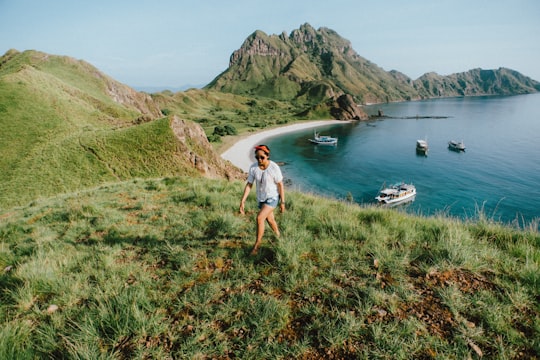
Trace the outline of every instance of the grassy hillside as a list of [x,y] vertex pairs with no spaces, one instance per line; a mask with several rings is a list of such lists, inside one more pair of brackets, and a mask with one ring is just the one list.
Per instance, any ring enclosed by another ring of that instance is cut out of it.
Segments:
[[[299,106],[293,102],[285,102],[263,97],[250,97],[210,90],[191,89],[186,91],[174,93],[167,91],[151,95],[156,104],[167,114],[174,114],[197,123],[202,127],[211,141],[217,153],[228,146],[231,141],[236,141],[237,137],[228,135],[245,134],[263,129],[305,120],[318,120],[331,118],[328,107],[324,107],[318,111],[305,112],[305,106]],[[229,134],[222,136],[216,135],[216,128],[229,126],[235,130],[235,134]]]
[[[296,105],[269,99],[258,99],[213,91],[193,90],[176,93],[166,92],[150,95],[137,92],[101,73],[88,63],[67,57],[51,55],[36,51],[20,52],[13,50],[0,57],[0,170],[0,209],[24,204],[38,197],[73,191],[106,182],[124,180],[135,177],[149,177],[208,174],[230,174],[235,172],[220,160],[219,155],[204,145],[207,135],[218,147],[223,143],[225,147],[230,141],[228,135],[216,134],[215,129],[227,126],[240,134],[299,120]],[[175,115],[184,120],[190,120],[201,125],[206,135],[199,133],[194,124],[185,121],[186,141],[180,143],[170,125]],[[329,118],[328,114],[321,111],[315,115]]]
[[255,199],[250,197],[247,217],[237,213],[243,183],[182,177],[121,182],[34,202],[27,206],[0,211],[0,359],[68,358],[157,358],[224,359],[235,358],[272,359],[283,358],[318,359],[368,358],[407,359],[476,358],[519,359],[540,357],[540,235],[536,232],[521,232],[495,225],[484,219],[474,223],[464,223],[450,219],[414,217],[394,210],[366,208],[298,193],[288,194],[288,212],[277,216],[283,235],[279,240],[268,232],[258,257],[247,256],[254,240]]
[[207,149],[200,151],[200,142],[207,139],[189,139],[182,143],[177,140],[170,125],[172,118],[164,118],[157,105],[148,94],[138,93],[132,89],[109,78],[87,63],[67,57],[50,55],[35,51],[18,52],[13,50],[0,57],[0,167],[0,209],[24,204],[38,197],[73,191],[106,182],[123,180],[135,177],[148,177],[182,175],[198,176],[198,172],[191,161],[195,154],[209,164],[216,164],[217,154],[209,154]]
[[190,89],[184,92],[171,93],[165,92],[152,94],[152,98],[161,108],[198,123],[204,128],[207,134],[211,135],[215,126],[228,124],[234,126],[240,132],[251,131],[270,126],[284,124],[290,122],[309,118],[301,118],[295,115],[304,108],[296,107],[294,103],[282,102],[269,98],[249,97],[209,90]]
[[58,112],[47,109],[25,106],[26,114],[19,117],[20,121],[13,122],[9,117],[0,117],[0,127],[2,131],[1,149],[3,156],[0,162],[0,208],[23,204],[39,196],[46,196],[87,187],[114,180],[127,179],[135,176],[196,175],[196,171],[186,166],[177,153],[177,142],[166,118],[142,125],[122,128],[91,125],[68,115],[64,118],[59,118]]

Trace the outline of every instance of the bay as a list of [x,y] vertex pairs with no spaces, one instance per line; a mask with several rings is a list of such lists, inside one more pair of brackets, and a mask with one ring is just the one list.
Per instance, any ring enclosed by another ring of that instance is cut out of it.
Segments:
[[[381,110],[388,118],[373,121],[348,123],[316,128],[321,134],[339,137],[338,146],[317,146],[307,140],[313,136],[313,130],[303,130],[274,137],[266,140],[272,151],[272,160],[283,163],[282,170],[292,189],[340,199],[351,199],[360,204],[375,204],[374,198],[383,185],[404,181],[413,183],[417,189],[416,200],[399,208],[420,215],[442,214],[463,219],[477,219],[480,215],[499,222],[537,229],[540,215],[540,93],[531,95],[450,98],[366,106],[365,110],[371,115]],[[430,148],[427,156],[419,156],[415,149],[416,139],[427,139]],[[467,148],[465,152],[456,152],[448,149],[449,140],[463,140]]]

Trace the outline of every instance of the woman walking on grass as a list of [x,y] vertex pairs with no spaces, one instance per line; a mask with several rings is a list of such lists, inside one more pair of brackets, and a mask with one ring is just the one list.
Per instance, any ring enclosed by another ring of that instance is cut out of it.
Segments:
[[269,159],[270,151],[266,145],[259,145],[255,147],[255,157],[257,162],[251,165],[248,174],[248,178],[240,204],[240,213],[245,214],[244,205],[254,183],[256,181],[256,187],[257,199],[260,211],[257,215],[257,222],[256,241],[250,255],[256,255],[260,246],[265,228],[265,221],[267,221],[278,238],[281,235],[273,213],[279,202],[281,212],[285,212],[285,202],[283,181],[283,177],[279,166],[274,162]]

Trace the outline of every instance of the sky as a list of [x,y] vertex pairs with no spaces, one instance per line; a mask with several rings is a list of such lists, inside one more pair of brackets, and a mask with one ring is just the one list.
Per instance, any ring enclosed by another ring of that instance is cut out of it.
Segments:
[[0,0],[0,56],[10,49],[33,50],[85,60],[106,74],[123,83],[136,88],[176,88],[206,85],[228,67],[230,55],[241,46],[245,39],[257,29],[269,34],[289,33],[307,22],[315,28],[330,28],[349,41],[358,54],[387,71],[398,70],[415,80],[428,71],[446,75],[476,68],[493,69],[506,66],[540,82],[540,0],[257,0],[94,0],[90,1],[64,0]]

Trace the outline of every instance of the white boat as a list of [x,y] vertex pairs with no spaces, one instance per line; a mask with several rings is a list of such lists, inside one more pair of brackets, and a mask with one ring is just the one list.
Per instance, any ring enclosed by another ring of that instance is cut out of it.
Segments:
[[321,135],[317,132],[314,132],[314,137],[313,139],[309,139],[310,142],[321,145],[336,145],[338,140],[337,138],[329,136]]
[[417,152],[426,153],[427,153],[428,149],[428,144],[426,140],[420,139],[416,141],[416,148]]
[[465,146],[463,142],[464,141],[459,142],[452,140],[448,142],[448,145],[449,149],[456,151],[465,151]]
[[403,183],[399,183],[389,187],[383,188],[375,198],[380,204],[385,205],[392,205],[402,203],[408,201],[414,200],[416,193],[416,189],[414,185],[410,184]]

